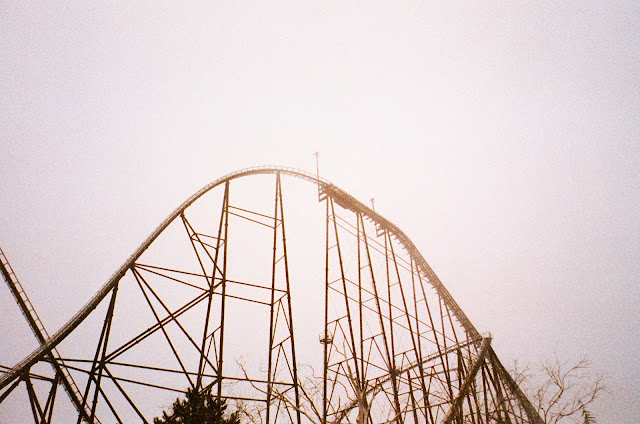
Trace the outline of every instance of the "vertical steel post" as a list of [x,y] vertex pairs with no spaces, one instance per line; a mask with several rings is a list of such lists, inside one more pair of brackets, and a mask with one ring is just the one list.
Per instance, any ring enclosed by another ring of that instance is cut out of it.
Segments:
[[354,386],[361,387],[361,379],[358,365],[357,350],[354,333],[352,317],[348,294],[347,283],[342,254],[337,223],[335,217],[335,210],[333,200],[331,203],[334,226],[334,233],[336,241],[336,246],[342,284],[344,302],[347,314],[347,318],[349,329],[349,340],[351,353],[356,373]]
[[269,335],[268,357],[267,380],[266,409],[266,424],[271,424],[270,417],[272,390],[272,369],[274,337],[275,328],[274,327],[275,316],[274,309],[276,285],[277,246],[278,211],[279,191],[279,172],[276,175],[276,186],[274,204],[273,229],[273,245],[272,268],[271,283],[270,306]]
[[[202,374],[204,373],[206,344],[208,337],[208,331],[214,292],[216,287],[215,280],[219,269],[218,265],[218,261],[222,241],[221,236],[223,225],[228,207],[228,199],[229,183],[225,183],[225,189],[216,242],[215,254],[211,261],[213,261],[211,279],[208,292],[206,313],[203,332],[198,369],[198,373],[196,385],[196,390],[200,391],[202,384]],[[222,282],[223,292],[226,285],[223,275]],[[206,278],[206,271],[200,260],[200,262],[204,274]],[[219,360],[217,373],[221,375]],[[198,240],[204,247],[204,245],[198,236]],[[182,215],[183,221],[185,221],[184,213]],[[220,383],[220,377],[217,382]],[[224,293],[223,295],[223,303],[224,301]]]
[[359,330],[360,366],[361,370],[360,373],[362,381],[358,389],[363,394],[366,380],[365,375],[365,368],[364,364],[365,360],[364,352],[363,321],[362,275],[361,252],[361,225],[363,226],[361,214],[356,214],[357,224],[357,253],[358,275],[358,294]]
[[293,383],[294,387],[295,405],[297,424],[301,424],[301,418],[299,392],[298,381],[297,362],[295,346],[295,337],[294,333],[290,283],[289,272],[289,266],[287,250],[284,211],[282,189],[281,184],[280,173],[277,173],[277,180],[280,211],[280,223],[282,235],[282,246],[284,258],[284,267],[286,286],[287,305],[289,318],[288,322],[289,326],[288,328],[291,339],[292,371]]
[[328,348],[330,337],[328,328],[329,298],[329,226],[330,212],[329,203],[331,198],[328,195],[325,200],[326,207],[325,232],[325,284],[324,315],[323,355],[323,387],[322,410],[322,424],[327,424],[327,405],[328,365]]
[[[89,394],[92,381],[95,381],[95,392],[93,402],[91,406],[91,410],[90,421],[93,421],[95,417],[95,411],[98,400],[98,397],[102,372],[105,366],[105,361],[106,351],[113,315],[118,287],[117,284],[113,289],[108,309],[105,318],[102,330],[90,373],[88,378],[81,409],[83,410],[87,404]],[[79,413],[77,423],[80,424],[82,417],[82,413]],[[98,370],[98,376],[96,380],[95,373]]]
[[[226,307],[227,270],[228,259],[228,241],[229,219],[229,182],[227,181],[225,185],[225,190],[224,201],[225,205],[224,210],[224,242],[223,255],[224,255],[221,279],[222,287],[221,309],[220,316],[220,329],[218,358],[217,371],[217,377],[218,391],[217,395],[219,402],[222,398],[223,367],[224,351],[225,321]],[[214,268],[217,268],[217,258]]]
[[401,411],[399,399],[399,394],[397,376],[396,360],[394,334],[393,326],[394,322],[392,310],[391,281],[391,277],[389,267],[389,246],[392,242],[388,232],[385,232],[385,262],[388,298],[389,327],[391,351],[391,366],[390,373],[393,392],[394,406],[396,414],[396,419],[394,420],[398,423],[402,423]]

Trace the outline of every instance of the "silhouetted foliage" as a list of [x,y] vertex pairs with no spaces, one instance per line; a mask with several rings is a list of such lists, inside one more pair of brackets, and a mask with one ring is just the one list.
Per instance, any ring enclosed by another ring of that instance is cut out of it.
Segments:
[[224,399],[220,400],[212,394],[210,388],[197,392],[195,389],[191,388],[187,391],[185,400],[178,398],[173,404],[169,413],[163,412],[162,417],[158,417],[154,418],[154,424],[239,424],[240,421],[238,412],[231,413],[228,417],[223,416],[227,407]]

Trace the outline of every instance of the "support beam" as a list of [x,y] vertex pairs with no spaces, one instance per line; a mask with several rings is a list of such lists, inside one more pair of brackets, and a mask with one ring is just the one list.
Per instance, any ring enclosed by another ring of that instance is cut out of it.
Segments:
[[460,389],[456,398],[453,402],[448,413],[443,421],[443,424],[450,424],[456,418],[460,417],[462,410],[462,404],[470,389],[478,371],[481,367],[489,351],[491,339],[490,337],[484,337],[479,350],[478,355],[475,359],[463,384]]
[[[49,336],[33,305],[31,303],[26,293],[4,253],[0,247],[0,273],[4,279],[33,332],[36,338],[41,346],[45,345]],[[86,422],[100,422],[97,418],[91,420],[88,412],[83,408],[79,390],[75,382],[66,369],[63,369],[64,364],[61,365],[60,356],[54,346],[54,348],[44,353],[44,357],[50,362],[56,373],[60,378],[61,383],[79,414]]]

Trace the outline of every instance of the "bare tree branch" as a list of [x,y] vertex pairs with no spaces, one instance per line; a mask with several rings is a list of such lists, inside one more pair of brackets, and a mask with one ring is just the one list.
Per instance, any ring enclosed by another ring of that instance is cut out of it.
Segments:
[[586,407],[594,403],[607,389],[606,382],[607,378],[603,375],[594,373],[590,361],[584,357],[574,362],[566,360],[561,362],[556,352],[552,358],[542,360],[540,364],[536,366],[529,365],[521,366],[518,362],[514,362],[511,373],[515,380],[529,395],[533,404],[546,424],[595,422],[595,419]]

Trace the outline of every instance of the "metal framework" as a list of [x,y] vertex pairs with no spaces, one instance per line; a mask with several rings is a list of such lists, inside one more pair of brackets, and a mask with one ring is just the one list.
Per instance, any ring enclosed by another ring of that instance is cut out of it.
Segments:
[[[280,167],[261,167],[241,170],[214,181],[190,197],[166,219],[96,293],[66,324],[50,337],[1,249],[0,271],[41,346],[13,367],[0,367],[0,417],[7,404],[24,406],[36,423],[69,422],[152,422],[174,398],[188,389],[210,389],[232,409],[240,410],[246,423],[367,423],[542,423],[539,416],[498,359],[491,346],[491,337],[478,332],[407,236],[399,228],[332,183],[306,172]],[[298,177],[317,186],[324,212],[309,212],[288,204],[300,201],[301,193],[284,199],[282,177]]]

